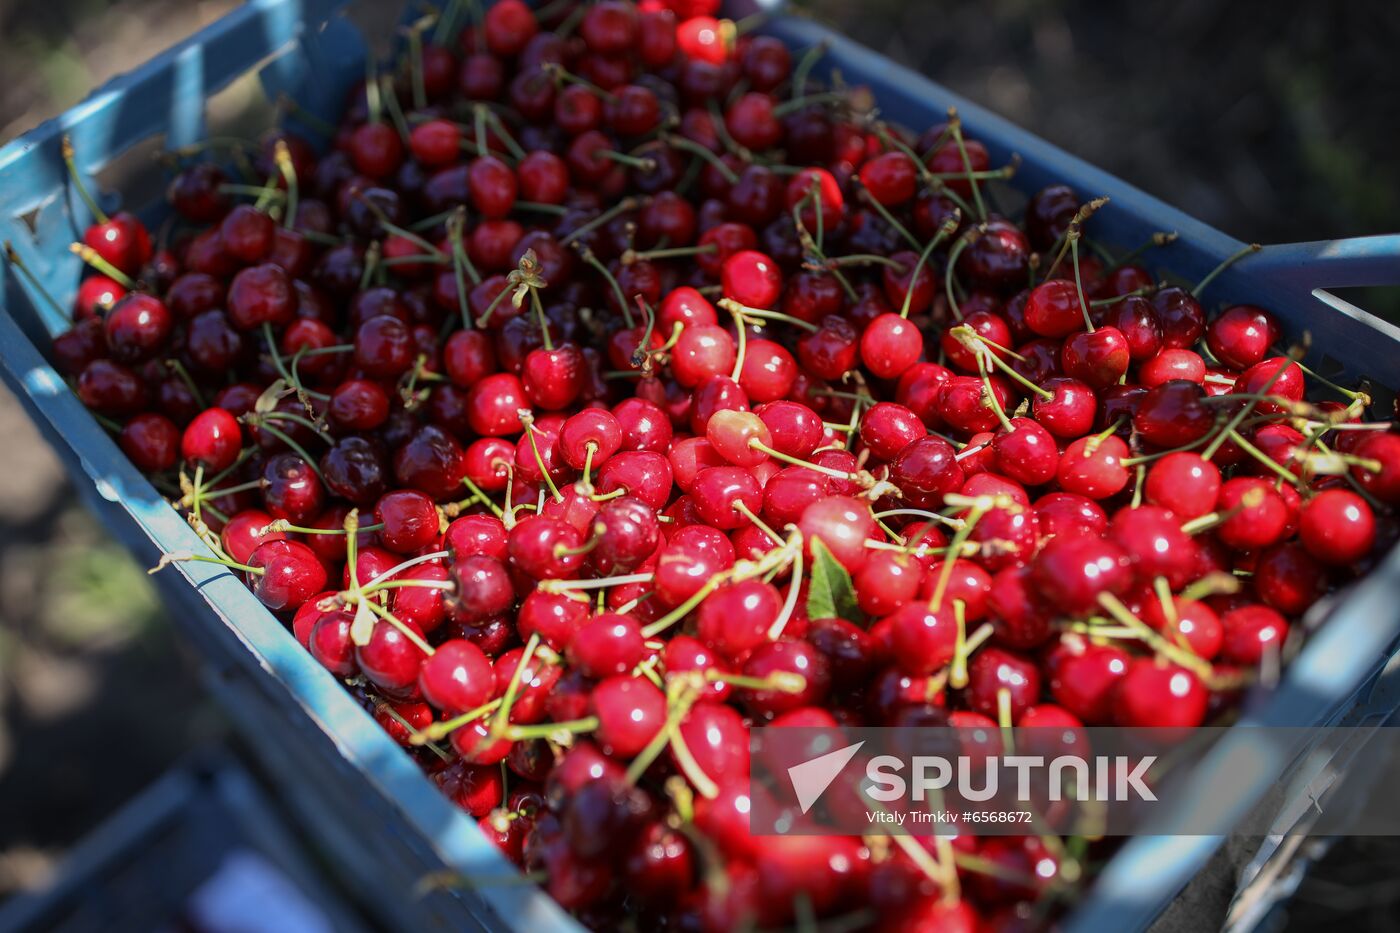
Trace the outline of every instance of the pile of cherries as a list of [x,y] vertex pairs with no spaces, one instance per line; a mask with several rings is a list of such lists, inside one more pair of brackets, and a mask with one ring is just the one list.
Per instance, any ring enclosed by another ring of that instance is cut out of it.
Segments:
[[1106,843],[1039,837],[920,839],[755,836],[749,832],[748,732],[752,725],[1195,725],[1227,718],[1249,683],[1272,676],[1297,648],[1308,607],[1372,567],[1398,535],[1400,433],[1371,420],[1372,398],[1307,370],[1268,310],[1238,304],[1209,320],[1194,290],[1159,285],[1140,263],[1112,258],[1084,236],[1094,203],[1059,185],[1038,192],[1017,219],[996,210],[1013,167],[997,168],[955,116],[918,134],[883,122],[862,93],[824,89],[809,78],[820,48],[795,59],[784,44],[715,18],[712,0],[557,0],[537,15],[519,0],[501,0],[473,22],[456,3],[442,19],[414,23],[403,61],[355,90],[323,153],[285,131],[244,146],[221,141],[181,163],[168,191],[178,221],[156,239],[129,213],[98,217],[75,249],[92,267],[52,356],[133,462],[166,492],[215,554],[169,557],[225,562],[509,856],[587,925],[719,930],[837,918],[851,929],[964,930],[1019,928],[1040,922]]

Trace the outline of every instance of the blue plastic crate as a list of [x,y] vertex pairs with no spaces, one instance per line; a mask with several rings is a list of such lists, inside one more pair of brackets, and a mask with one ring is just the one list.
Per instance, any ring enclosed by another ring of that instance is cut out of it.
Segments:
[[[212,686],[255,744],[291,805],[304,815],[325,856],[386,922],[404,929],[570,929],[574,924],[551,900],[519,878],[505,860],[234,576],[212,565],[187,563],[157,576],[175,619],[206,658]],[[66,250],[89,217],[68,188],[59,152],[60,135],[71,134],[82,170],[93,173],[139,142],[161,133],[168,149],[202,139],[206,99],[254,67],[271,97],[285,92],[311,113],[332,120],[363,67],[366,43],[337,13],[344,0],[254,0],[185,42],[95,93],[88,101],[0,150],[0,230],[57,296],[70,296],[81,275],[80,263]],[[1096,240],[1126,249],[1163,230],[1178,232],[1178,241],[1145,257],[1183,279],[1197,278],[1244,245],[881,57],[797,16],[775,16],[763,29],[797,48],[827,43],[817,74],[837,68],[849,83],[870,85],[887,118],[918,127],[940,119],[956,105],[970,134],[985,142],[995,163],[1020,156],[1014,187],[1028,193],[1052,182],[1068,183],[1084,197],[1107,195],[1112,200],[1090,223]],[[1257,756],[1259,780],[1247,787],[1210,787],[1208,761],[1200,778],[1217,800],[1227,793],[1242,814],[1290,763],[1248,725],[1381,721],[1400,705],[1392,677],[1378,678],[1400,639],[1400,553],[1392,553],[1378,571],[1352,589],[1288,669],[1277,689],[1250,698],[1246,719],[1215,752]],[[0,264],[0,360],[5,378],[65,461],[82,495],[141,559],[153,563],[161,552],[199,550],[202,544],[96,423],[39,351],[67,322]],[[1245,300],[1274,310],[1294,338],[1306,329],[1337,373],[1394,390],[1400,382],[1400,330],[1325,292],[1326,288],[1400,283],[1400,235],[1267,247],[1221,274],[1204,296],[1208,305]],[[1220,836],[1131,839],[1116,855],[1068,920],[1074,930],[1136,929],[1146,927],[1202,867],[1221,842]],[[414,892],[420,878],[447,867],[481,882],[469,890]],[[727,8],[737,18],[757,8],[745,0]]]

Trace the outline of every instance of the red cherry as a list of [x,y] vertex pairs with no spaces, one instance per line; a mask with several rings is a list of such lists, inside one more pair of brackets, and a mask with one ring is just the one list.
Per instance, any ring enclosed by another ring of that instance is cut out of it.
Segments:
[[1314,558],[1327,564],[1342,565],[1358,560],[1369,553],[1375,541],[1375,521],[1370,507],[1364,499],[1352,492],[1341,489],[1329,489],[1319,493],[1305,504],[1301,512],[1300,538],[1307,550]]
[[1173,448],[1187,445],[1205,436],[1215,424],[1215,413],[1205,402],[1205,393],[1201,386],[1193,382],[1173,380],[1150,389],[1139,401],[1133,419],[1133,427],[1146,441],[1162,448]]
[[251,575],[254,595],[269,609],[275,612],[295,610],[313,596],[324,589],[327,581],[326,570],[314,552],[308,546],[293,541],[273,540],[260,544],[248,558],[248,566],[263,569],[263,574]]
[[1217,509],[1220,513],[1230,515],[1216,528],[1216,535],[1224,544],[1238,551],[1252,551],[1268,547],[1284,537],[1289,516],[1285,501],[1269,480],[1251,477],[1236,477],[1225,482],[1221,487]]
[[1118,684],[1115,694],[1115,719],[1118,725],[1131,727],[1174,728],[1194,728],[1204,722],[1210,693],[1194,674],[1182,668],[1140,657],[1132,661]]
[[630,617],[609,613],[599,613],[576,631],[568,645],[568,657],[588,677],[600,678],[623,674],[631,670],[644,659],[648,649],[637,622]]
[[186,426],[181,438],[180,449],[182,458],[192,465],[202,465],[207,473],[217,473],[231,466],[237,458],[243,444],[242,431],[237,419],[227,410],[220,408],[210,408],[202,412]]
[[1032,579],[1038,592],[1063,612],[1072,615],[1082,615],[1097,612],[1100,594],[1122,595],[1131,583],[1133,576],[1128,556],[1114,543],[1090,534],[1058,536],[1045,545],[1032,564]]
[[1261,605],[1245,605],[1226,612],[1219,618],[1225,632],[1220,654],[1222,658],[1231,663],[1247,666],[1259,665],[1267,652],[1278,652],[1287,637],[1289,629],[1288,623],[1277,611]]
[[118,440],[123,451],[141,471],[149,473],[162,472],[175,466],[180,454],[181,431],[168,417],[154,413],[143,413],[134,417],[122,428]]
[[849,573],[858,573],[871,552],[864,547],[864,542],[876,531],[877,525],[867,506],[859,500],[845,496],[828,496],[805,507],[798,524],[810,552],[811,541],[820,540]]
[[860,353],[862,361],[872,374],[881,379],[896,379],[916,363],[923,350],[923,337],[911,322],[893,313],[886,313],[878,317],[867,326],[860,339]]
[[590,706],[599,723],[596,734],[603,747],[618,757],[631,758],[640,753],[662,728],[666,717],[666,698],[650,681],[625,675],[604,678],[595,688],[590,699]]
[[1227,309],[1209,325],[1206,331],[1207,344],[1215,357],[1228,366],[1238,370],[1244,370],[1261,361],[1269,349],[1280,337],[1281,333],[1277,322],[1269,312],[1251,305],[1237,305]]
[[1156,462],[1149,468],[1143,489],[1147,500],[1169,509],[1184,521],[1204,515],[1213,509],[1218,499],[1221,482],[1219,469],[1210,461],[1193,452],[1179,452],[1169,454]]
[[494,692],[494,674],[491,664],[479,647],[463,639],[454,639],[439,644],[434,654],[423,662],[418,677],[419,687],[425,699],[438,709],[455,714],[475,709],[488,701]]

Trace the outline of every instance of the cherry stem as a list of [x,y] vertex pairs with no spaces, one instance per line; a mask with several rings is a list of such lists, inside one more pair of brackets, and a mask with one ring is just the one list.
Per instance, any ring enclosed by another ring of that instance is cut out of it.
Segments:
[[629,303],[620,285],[607,266],[598,259],[591,249],[584,247],[579,250],[584,261],[600,273],[608,283],[616,299],[623,316],[627,329],[636,326],[629,308]]
[[1257,243],[1250,243],[1225,259],[1190,290],[1190,295],[1197,299],[1207,286],[1237,261],[1260,250],[1261,246]]
[[541,65],[541,70],[555,78],[557,83],[568,83],[578,85],[603,101],[612,102],[616,100],[616,95],[587,80],[568,71],[561,65],[555,62],[546,62]]
[[63,161],[80,199],[84,202],[95,222],[99,224],[107,224],[110,218],[101,208],[91,194],[83,181],[76,164],[75,150],[70,137],[65,134],[61,140],[61,152]]
[[1154,232],[1148,240],[1116,260],[1109,267],[1110,271],[1116,269],[1121,268],[1135,261],[1150,249],[1163,247],[1175,242],[1179,238],[1179,234],[1175,232]]
[[595,715],[580,719],[521,726],[517,725],[505,727],[502,735],[510,741],[523,741],[535,739],[551,739],[567,735],[587,734],[594,731],[600,726],[600,720]]
[[[685,778],[695,787],[696,792],[707,799],[714,799],[719,795],[720,789],[709,777],[693,756],[681,733],[678,729],[671,732],[671,748],[677,764]],[[693,802],[688,801],[685,806],[677,804],[677,812],[683,814],[689,811],[693,821]]]
[[757,438],[750,438],[748,445],[751,449],[757,450],[777,460],[796,466],[806,468],[833,478],[848,481],[854,477],[851,473],[822,465],[815,464],[777,450],[765,444]]
[[1088,303],[1083,289],[1078,246],[1080,235],[1076,229],[1069,234],[1069,240],[1075,277],[1076,290],[1087,333],[1095,333],[1095,328],[1092,322]]
[[527,212],[540,213],[558,216],[563,216],[568,213],[568,209],[562,205],[518,200],[513,203],[513,209]]
[[496,698],[472,710],[447,720],[433,723],[411,739],[411,744],[417,745],[445,738],[458,729],[488,714],[499,707],[502,702],[502,698]]
[[123,272],[115,267],[92,248],[86,244],[74,242],[70,246],[70,251],[81,258],[83,262],[102,274],[112,279],[129,291],[135,291],[138,287],[136,282]]
[[779,545],[785,544],[785,539],[776,532],[756,514],[740,499],[735,499],[732,505],[733,509],[746,517],[761,531],[774,542]]
[[535,462],[551,494],[556,502],[563,502],[564,498],[549,472],[540,451],[535,437],[534,418],[532,413],[522,409],[520,417],[526,435],[529,440]]
[[949,306],[955,319],[961,323],[963,318],[954,290],[956,265],[963,251],[980,236],[980,228],[976,228],[968,230],[953,246],[950,251],[945,272],[945,291]]
[[1043,276],[1042,281],[1048,281],[1053,275],[1069,249],[1069,240],[1071,233],[1078,235],[1083,225],[1092,215],[1110,200],[1106,197],[1100,197],[1092,200],[1081,206],[1071,220],[1065,231],[1057,241],[1058,249],[1054,260]]
[[185,552],[186,553],[163,554],[158,563],[147,571],[148,575],[154,574],[170,564],[178,562],[200,562],[217,564],[251,574],[260,576],[265,574],[265,569],[234,561],[226,557],[213,557]]
[[1321,375],[1298,360],[1294,360],[1295,364],[1310,378],[1320,383],[1354,402],[1363,402],[1363,408],[1371,404],[1371,397],[1363,392],[1351,390],[1341,386]]
[[897,508],[873,514],[877,520],[887,517],[900,516],[910,516],[923,518],[945,524],[955,529],[963,527],[965,522],[959,519],[952,518],[924,510],[911,508]]
[[313,432],[324,442],[329,445],[334,444],[334,439],[315,424],[306,418],[295,413],[275,410],[261,414],[259,418],[265,420],[284,421],[297,424]]
[[731,380],[738,385],[740,381],[746,356],[748,324],[743,313],[733,305],[725,305],[723,299],[720,306],[730,312],[734,319],[736,327],[737,350],[736,357],[731,374]]
[[953,599],[953,606],[956,628],[954,655],[949,672],[948,685],[955,689],[963,689],[968,683],[967,663],[969,651],[967,644],[966,619],[966,605],[963,599]]
[[540,643],[540,634],[536,631],[529,638],[517,663],[490,728],[491,736],[499,737],[509,724],[509,714],[518,694],[524,673]]
[[258,429],[265,431],[286,445],[303,459],[307,465],[324,484],[324,477],[318,464],[302,446],[282,431],[265,422],[259,422]]
[[[1210,460],[1216,453],[1227,438],[1240,424],[1257,405],[1294,362],[1291,359],[1277,367],[1264,384],[1260,387],[1256,397],[1249,400],[1227,423],[1202,453],[1203,459]],[[1272,459],[1265,458],[1272,464]]]
[[985,514],[992,509],[994,504],[988,501],[989,497],[977,497],[962,520],[964,524],[955,533],[948,546],[948,553],[941,567],[939,576],[929,604],[930,609],[935,612],[939,611],[944,596],[951,579],[957,557],[976,525]]
[[739,176],[724,162],[722,158],[706,147],[683,136],[664,132],[660,137],[661,141],[672,148],[680,149],[700,157],[716,170],[726,182],[732,185],[738,182]]
[[[771,320],[789,324],[812,333],[819,332],[820,326],[781,312],[754,308],[741,304],[733,299],[725,298],[718,302],[719,306],[733,314],[740,323],[753,323],[743,320],[751,317],[764,321]],[[762,326],[757,323],[753,326]]]
[[793,72],[791,82],[792,102],[801,102],[805,100],[806,88],[809,75],[818,60],[824,56],[827,50],[827,43],[823,41],[808,48],[799,61]]
[[1192,519],[1182,524],[1181,530],[1188,535],[1194,535],[1223,523],[1248,508],[1255,508],[1263,502],[1264,494],[1258,487],[1247,490],[1236,505],[1224,511],[1215,511]]
[[509,295],[513,294],[517,287],[508,283],[503,289],[490,303],[482,315],[476,318],[475,325],[479,328],[486,328],[491,316],[503,300]]
[[1301,480],[1291,472],[1279,464],[1266,454],[1244,438],[1238,431],[1232,429],[1227,432],[1227,436],[1246,453],[1282,479],[1299,488],[1303,485]]
[[475,483],[469,477],[463,477],[462,481],[468,488],[472,495],[468,501],[475,501],[480,503],[489,509],[499,518],[504,518],[504,511],[492,501],[488,495]]
[[1105,298],[1091,300],[1089,303],[1090,307],[1100,307],[1114,305],[1126,299],[1134,297],[1141,297],[1152,294],[1156,288],[1152,286],[1145,286],[1123,294]]
[[1103,592],[1098,595],[1098,602],[1117,622],[1136,633],[1139,639],[1168,660],[1195,673],[1204,679],[1209,679],[1213,673],[1213,669],[1209,663],[1189,649],[1180,647],[1172,643],[1132,613],[1130,609],[1111,593]]
[[636,209],[641,206],[641,202],[636,198],[624,198],[588,222],[559,241],[560,247],[566,247],[579,238],[592,233],[596,228],[601,227],[616,216]]
[[943,223],[920,255],[911,275],[909,285],[907,289],[900,314],[900,318],[907,319],[911,309],[915,284],[931,253],[944,239],[955,231],[961,222],[961,213],[958,209],[954,208],[950,216]]
[[625,251],[620,260],[623,265],[630,265],[640,261],[647,261],[663,259],[680,258],[699,255],[709,255],[718,252],[718,245],[714,243],[704,245],[654,249],[640,252],[633,250]]
[[361,599],[361,604],[365,606],[373,613],[394,627],[427,656],[435,655],[435,649],[430,645],[408,625],[400,620],[391,612],[372,600]]
[[286,186],[286,198],[283,209],[283,226],[289,230],[294,230],[298,208],[299,186],[296,170],[285,140],[277,139],[274,150],[274,159]]
[[[329,535],[343,535],[347,533],[343,528],[337,529],[317,528],[294,525],[284,519],[277,519],[257,531],[259,537],[274,533],[287,533]],[[383,523],[359,527],[361,531],[375,531],[384,528]],[[228,490],[220,490],[219,493],[226,493],[236,491],[242,487],[234,487]],[[243,485],[250,488],[255,485],[261,485],[263,481],[259,480],[252,483]]]
[[[374,578],[361,588],[362,593],[369,594],[386,586],[390,580],[400,573],[415,566],[432,561],[450,558],[452,552],[445,550],[440,550],[408,559],[386,570],[376,574]],[[383,525],[357,526],[357,531],[376,530]]]
[[474,108],[483,111],[485,120],[495,132],[502,143],[516,161],[523,160],[527,154],[515,139],[508,128],[497,114],[484,104],[475,104]]
[[978,354],[977,359],[979,372],[983,386],[983,390],[988,404],[992,409],[1001,427],[1009,434],[1014,433],[1015,428],[1011,423],[992,386],[985,358],[982,354]]
[[977,179],[972,177],[973,169],[962,131],[960,118],[955,107],[949,107],[948,112],[948,128],[959,151],[973,196],[978,218],[984,223],[987,219],[987,214]]
[[593,151],[592,156],[596,158],[600,157],[619,164],[645,172],[655,171],[657,164],[654,158],[633,156],[628,154],[607,149],[600,148]]
[[[791,576],[788,593],[781,611],[767,632],[769,641],[777,641],[783,633],[794,612],[800,592],[803,579],[803,548],[797,548],[794,553]],[[766,532],[767,527],[763,526]]]
[[17,270],[29,284],[31,289],[40,295],[44,300],[57,314],[62,319],[68,318],[70,312],[61,306],[52,295],[29,269],[15,250],[11,241],[6,240],[3,245],[7,262]]
[[[867,190],[865,200],[872,206],[885,222],[916,250],[922,249],[922,245],[916,237],[876,198]],[[859,175],[853,175],[851,181],[859,185]]]
[[472,329],[472,320],[468,310],[467,293],[463,279],[464,272],[472,281],[473,285],[481,284],[481,276],[468,255],[463,242],[463,233],[466,220],[465,208],[459,207],[447,218],[446,225],[458,294],[459,306],[465,329]]
[[603,589],[622,585],[651,582],[655,575],[649,571],[604,578],[581,580],[566,580],[552,579],[540,581],[538,588],[543,591],[556,594],[563,594],[574,591]]

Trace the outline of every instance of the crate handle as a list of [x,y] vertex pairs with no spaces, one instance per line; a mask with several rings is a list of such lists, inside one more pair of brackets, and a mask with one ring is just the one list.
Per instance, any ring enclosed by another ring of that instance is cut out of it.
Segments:
[[1282,284],[1306,291],[1329,288],[1400,285],[1400,234],[1381,235],[1265,246],[1259,252],[1240,263],[1252,273],[1265,275]]

